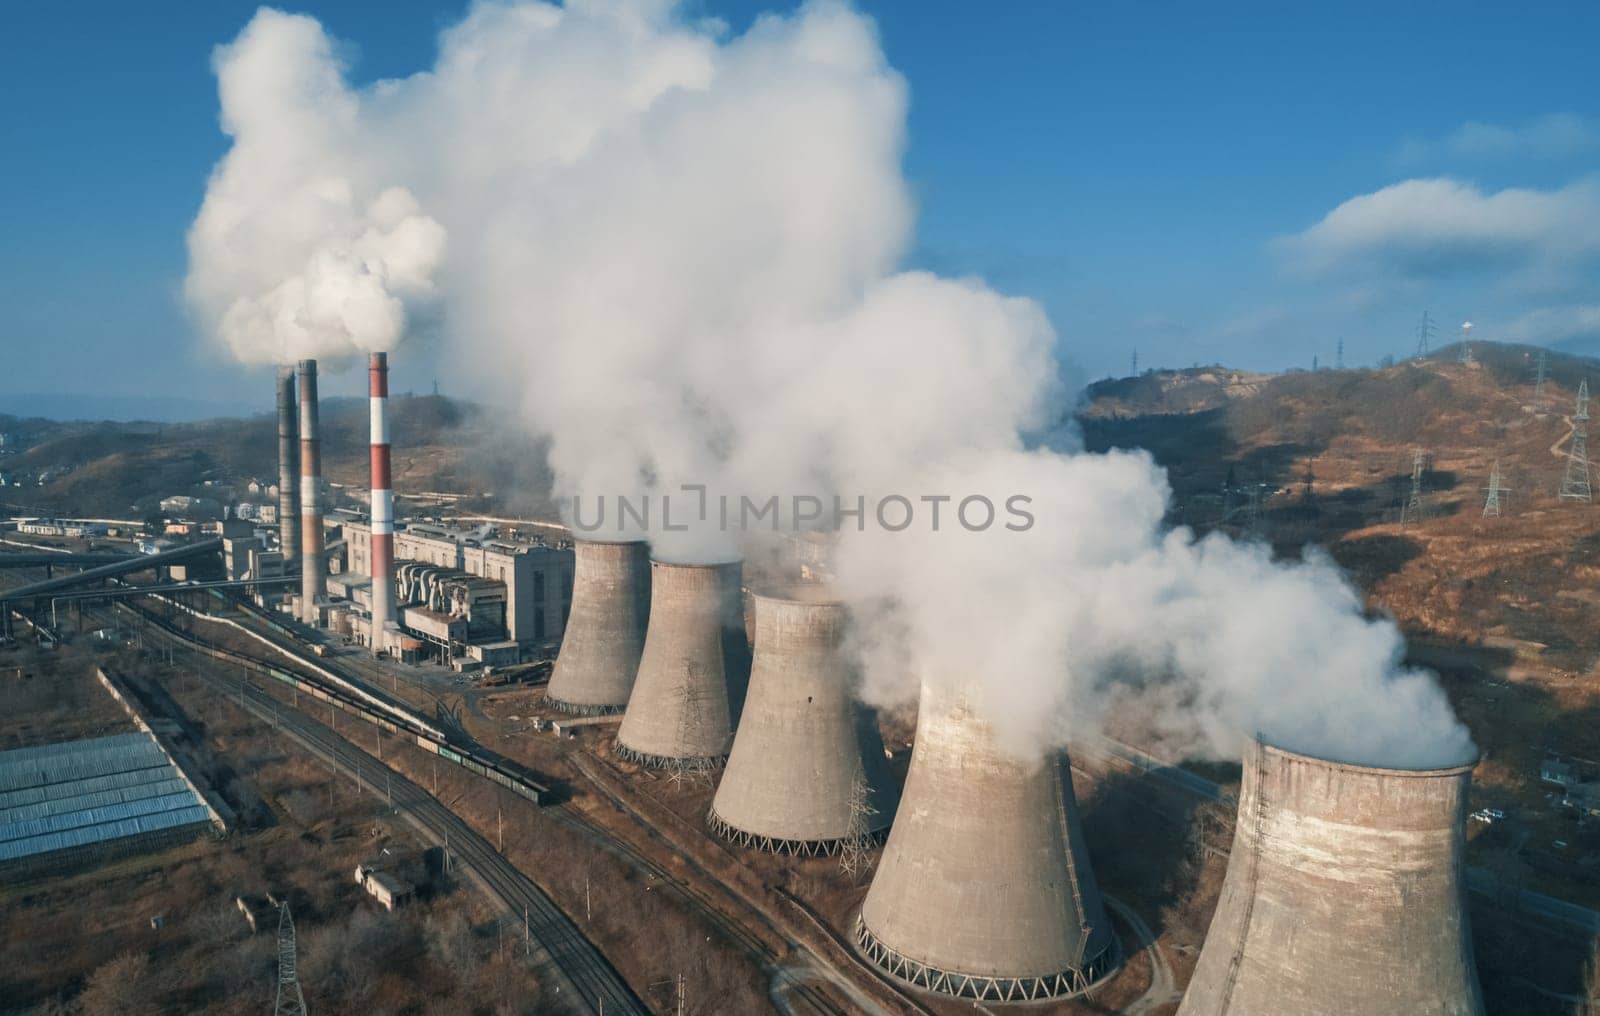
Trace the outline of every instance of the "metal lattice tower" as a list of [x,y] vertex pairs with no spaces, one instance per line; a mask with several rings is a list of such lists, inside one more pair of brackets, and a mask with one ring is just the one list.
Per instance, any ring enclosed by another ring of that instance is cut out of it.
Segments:
[[1566,472],[1559,494],[1562,498],[1586,501],[1592,501],[1589,465],[1587,460],[1586,447],[1588,393],[1586,378],[1581,381],[1577,396],[1576,410],[1572,420],[1572,433]]
[[1425,311],[1417,330],[1418,344],[1415,358],[1419,360],[1425,359],[1429,354],[1429,343],[1436,331],[1436,327],[1431,320],[1429,313]]
[[288,903],[284,902],[280,908],[280,922],[278,936],[278,983],[274,1016],[304,1016],[308,1012],[296,971],[296,934]]
[[1547,375],[1547,352],[1540,348],[1535,368],[1535,388],[1533,398],[1535,408],[1542,406]]
[[1502,494],[1507,493],[1511,490],[1503,485],[1499,458],[1494,463],[1487,488],[1487,494],[1482,517],[1500,517],[1502,513]]
[[1411,490],[1407,503],[1402,511],[1401,522],[1402,527],[1407,524],[1420,522],[1425,514],[1423,498],[1423,481],[1426,454],[1422,448],[1414,449],[1413,460]]
[[1461,350],[1457,361],[1462,365],[1471,366],[1475,364],[1470,342],[1470,337],[1473,326],[1470,321],[1462,323],[1461,330]]
[[1139,361],[1137,349],[1133,349],[1131,356],[1131,376],[1136,377],[1138,376],[1138,369]]
[[1345,369],[1344,348],[1344,341],[1341,337],[1337,342],[1336,349],[1336,354],[1335,369],[1341,371]]

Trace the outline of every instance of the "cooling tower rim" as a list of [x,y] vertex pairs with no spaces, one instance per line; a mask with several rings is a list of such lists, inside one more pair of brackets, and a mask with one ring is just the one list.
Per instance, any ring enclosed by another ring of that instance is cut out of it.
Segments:
[[649,542],[641,537],[634,537],[626,536],[616,539],[608,539],[600,536],[592,535],[579,536],[573,533],[572,540],[576,544],[614,547],[631,546],[640,546],[645,545]]
[[780,605],[800,605],[826,607],[830,606],[845,607],[845,601],[828,587],[817,583],[780,583],[749,588],[749,594],[752,599]]
[[723,561],[709,562],[676,561],[662,558],[652,554],[650,560],[652,567],[668,567],[680,569],[726,569],[743,564],[743,557],[736,557]]
[[1472,756],[1468,759],[1452,765],[1437,767],[1393,767],[1375,766],[1321,757],[1291,750],[1270,742],[1263,736],[1257,734],[1255,741],[1260,748],[1269,754],[1305,764],[1328,769],[1362,775],[1401,778],[1451,778],[1470,773],[1481,760],[1481,752],[1474,748]]

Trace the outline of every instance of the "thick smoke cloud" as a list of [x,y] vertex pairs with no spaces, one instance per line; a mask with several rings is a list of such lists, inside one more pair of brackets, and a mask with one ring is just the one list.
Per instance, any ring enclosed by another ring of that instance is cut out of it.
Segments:
[[[1288,746],[1354,760],[1410,765],[1460,761],[1472,747],[1431,679],[1398,670],[1395,628],[1363,619],[1357,596],[1326,562],[1284,568],[1259,549],[1162,530],[1166,480],[1145,456],[1066,454],[1038,447],[1064,410],[1054,331],[1036,303],[995,293],[980,281],[902,270],[914,228],[913,200],[902,170],[908,88],[886,62],[871,21],[839,2],[808,3],[791,16],[765,16],[737,37],[661,2],[576,1],[567,5],[481,4],[442,35],[435,67],[404,79],[353,89],[316,22],[263,10],[217,60],[226,129],[235,137],[191,237],[191,293],[217,334],[250,360],[278,359],[316,333],[359,347],[417,297],[433,297],[463,362],[481,364],[481,394],[518,406],[527,431],[547,436],[562,496],[673,495],[677,520],[688,518],[682,484],[759,500],[807,495],[869,505],[897,495],[915,504],[919,522],[899,532],[848,522],[834,552],[839,588],[860,614],[865,696],[879,703],[907,700],[920,680],[962,686],[992,715],[1019,752],[1039,751],[1129,712],[1176,751],[1228,756],[1256,728]],[[758,533],[723,533],[714,522],[665,532],[657,503],[649,531],[659,556],[708,560],[747,550]],[[1035,525],[968,532],[954,514],[965,495],[1026,496]],[[399,187],[405,214],[375,215],[370,203]],[[924,497],[944,495],[944,525],[931,532]],[[310,299],[347,284],[362,297]]]

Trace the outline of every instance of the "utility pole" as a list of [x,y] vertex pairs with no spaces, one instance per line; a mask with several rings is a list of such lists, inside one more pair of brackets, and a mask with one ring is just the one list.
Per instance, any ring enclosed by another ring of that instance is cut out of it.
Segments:
[[1572,421],[1572,432],[1566,472],[1560,491],[1560,498],[1586,501],[1592,501],[1589,467],[1586,452],[1586,438],[1589,395],[1586,378],[1581,381],[1576,403],[1576,408]]

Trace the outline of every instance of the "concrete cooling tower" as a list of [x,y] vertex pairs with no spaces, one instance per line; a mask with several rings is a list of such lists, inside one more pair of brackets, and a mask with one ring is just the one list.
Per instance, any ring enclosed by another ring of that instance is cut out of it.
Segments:
[[619,756],[655,768],[710,769],[720,765],[727,756],[749,675],[749,657],[742,616],[740,562],[709,565],[651,562],[651,599],[646,637],[636,678],[615,743]]
[[1254,742],[1245,754],[1237,825],[1223,890],[1179,1016],[1352,1016],[1369,1012],[1413,1016],[1476,1016],[1483,1013],[1463,895],[1464,822],[1472,762],[1438,770],[1395,770],[1329,762]]
[[1065,752],[1041,761],[1026,761],[1003,753],[990,726],[956,696],[923,687],[915,745],[897,817],[853,931],[857,950],[887,973],[927,990],[984,1001],[1015,1002],[1066,997],[1084,992],[1120,967],[1121,947],[1106,914],[1087,856]]
[[771,851],[807,855],[831,853],[848,844],[860,844],[889,828],[898,798],[873,713],[852,701],[850,674],[840,651],[847,611],[820,586],[799,586],[779,593],[754,595],[754,652],[749,689],[728,763],[706,821],[712,830],[732,842]]
[[570,613],[546,695],[551,704],[571,714],[594,715],[618,712],[627,706],[643,652],[649,610],[651,573],[647,545],[642,542],[602,542],[578,540],[575,545],[575,565]]

